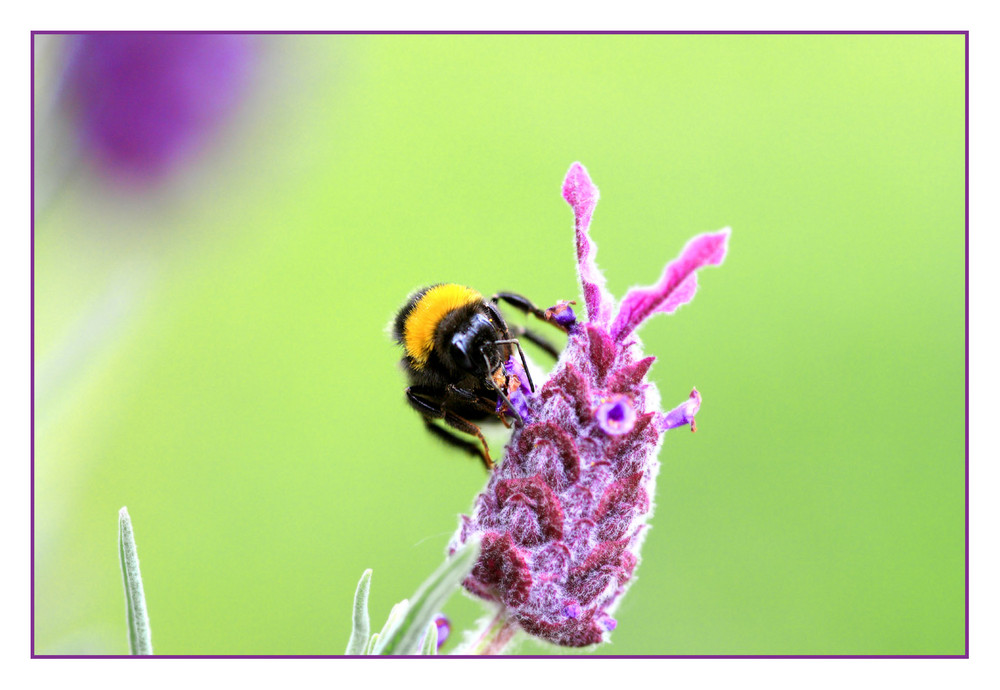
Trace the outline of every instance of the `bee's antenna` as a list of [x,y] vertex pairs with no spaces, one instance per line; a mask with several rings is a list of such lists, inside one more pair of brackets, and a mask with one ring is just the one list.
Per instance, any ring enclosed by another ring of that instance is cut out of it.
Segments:
[[525,356],[518,340],[516,339],[507,339],[505,340],[498,340],[493,342],[496,344],[512,343],[516,345],[523,367],[523,369],[528,379],[529,390],[533,393],[535,392]]
[[[514,407],[507,395],[504,392],[491,377],[487,377],[486,380],[495,390],[510,410],[517,421],[522,426],[524,426],[524,420]],[[483,353],[484,358],[489,368],[489,358]]]

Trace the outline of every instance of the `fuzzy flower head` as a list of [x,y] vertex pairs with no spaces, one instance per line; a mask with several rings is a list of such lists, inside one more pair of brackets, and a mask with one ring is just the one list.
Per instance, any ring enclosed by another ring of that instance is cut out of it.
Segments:
[[503,459],[476,500],[472,517],[463,515],[450,552],[474,537],[481,537],[482,555],[463,585],[474,595],[499,603],[524,631],[558,645],[580,647],[601,643],[617,624],[612,614],[633,575],[652,508],[659,465],[657,458],[664,431],[687,424],[692,428],[702,398],[696,390],[679,407],[663,414],[658,393],[646,375],[655,357],[643,357],[635,330],[654,313],[670,313],[693,298],[697,287],[697,269],[723,262],[730,230],[700,235],[691,240],[653,286],[631,289],[617,306],[595,261],[596,247],[587,233],[599,193],[582,165],[575,162],[567,174],[561,191],[575,214],[577,266],[588,320],[579,322],[568,302],[550,308],[548,318],[570,329],[568,343],[551,375],[532,395],[523,384],[511,397],[526,423],[514,430]]

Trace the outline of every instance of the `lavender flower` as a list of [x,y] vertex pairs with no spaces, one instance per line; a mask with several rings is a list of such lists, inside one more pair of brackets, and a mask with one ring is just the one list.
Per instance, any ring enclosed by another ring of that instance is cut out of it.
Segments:
[[252,44],[249,36],[136,33],[103,33],[72,36],[66,72],[67,103],[71,108],[83,143],[109,171],[128,178],[146,180],[161,177],[200,145],[212,133],[243,92],[249,70]]
[[439,614],[434,617],[434,622],[437,632],[436,647],[438,651],[447,640],[450,634],[451,627],[449,619],[442,614]]
[[655,357],[643,357],[635,330],[654,313],[670,313],[693,298],[697,287],[696,270],[723,262],[730,230],[694,237],[653,286],[629,290],[617,309],[594,259],[596,249],[587,232],[599,194],[581,163],[574,163],[564,180],[563,195],[575,212],[577,262],[588,320],[579,324],[567,302],[553,307],[549,317],[570,328],[568,344],[552,374],[532,395],[523,384],[511,397],[527,424],[514,430],[503,460],[477,498],[472,517],[463,515],[449,553],[474,537],[482,538],[481,556],[463,584],[470,593],[501,604],[501,614],[532,635],[560,645],[578,647],[600,643],[618,624],[611,614],[631,581],[651,510],[663,431],[693,422],[702,398],[695,389],[688,400],[667,414],[659,412],[659,393],[645,377]]

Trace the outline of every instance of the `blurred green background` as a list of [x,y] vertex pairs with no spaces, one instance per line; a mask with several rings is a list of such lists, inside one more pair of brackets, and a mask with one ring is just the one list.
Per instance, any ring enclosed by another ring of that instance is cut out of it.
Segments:
[[[347,643],[352,594],[362,570],[373,567],[373,626],[436,568],[455,526],[487,479],[480,464],[432,439],[405,403],[398,354],[383,330],[410,290],[432,282],[455,280],[483,291],[517,290],[544,304],[577,296],[570,210],[560,196],[560,182],[572,161],[583,161],[602,192],[592,230],[612,293],[652,281],[694,233],[733,227],[729,256],[722,267],[703,272],[695,302],[641,331],[666,407],[681,402],[695,384],[704,396],[697,435],[676,429],[665,440],[654,516],[636,581],[617,611],[618,628],[599,654],[964,654],[964,36],[259,36],[252,84],[236,112],[198,155],[154,188],[116,187],[87,158],[51,145],[73,128],[55,107],[63,38],[36,36],[36,147],[55,152],[36,161],[37,197],[35,236],[35,653],[125,654],[128,650],[116,543],[117,509],[127,504],[134,523],[157,654],[339,654]],[[449,651],[485,609],[457,594],[446,608],[454,626]],[[528,641],[519,653],[560,653]]]

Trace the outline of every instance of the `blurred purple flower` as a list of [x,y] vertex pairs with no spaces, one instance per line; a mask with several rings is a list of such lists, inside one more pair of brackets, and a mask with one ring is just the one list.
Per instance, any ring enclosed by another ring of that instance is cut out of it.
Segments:
[[436,645],[439,650],[449,637],[451,628],[449,619],[442,614],[437,614],[434,619],[437,630],[437,640]]
[[569,330],[568,344],[550,377],[532,395],[523,384],[517,391],[526,424],[514,430],[503,460],[476,501],[473,516],[463,516],[449,551],[477,536],[483,541],[480,559],[463,585],[473,594],[501,604],[509,620],[529,633],[559,645],[578,647],[600,643],[618,624],[611,615],[632,578],[652,504],[659,465],[657,456],[665,430],[693,422],[702,398],[697,392],[667,415],[659,410],[659,392],[645,377],[655,358],[643,356],[634,330],[653,314],[673,312],[696,294],[696,270],[723,262],[730,230],[694,237],[653,287],[630,289],[617,309],[595,261],[596,248],[587,232],[599,194],[583,166],[577,163],[569,168],[562,194],[575,212],[577,263],[589,322],[578,323],[564,302],[549,317],[562,317]]
[[246,89],[253,55],[252,37],[241,35],[213,34],[99,33],[70,36],[66,74],[66,98],[82,142],[109,171],[133,181],[150,181],[162,177],[199,148],[218,129]]

